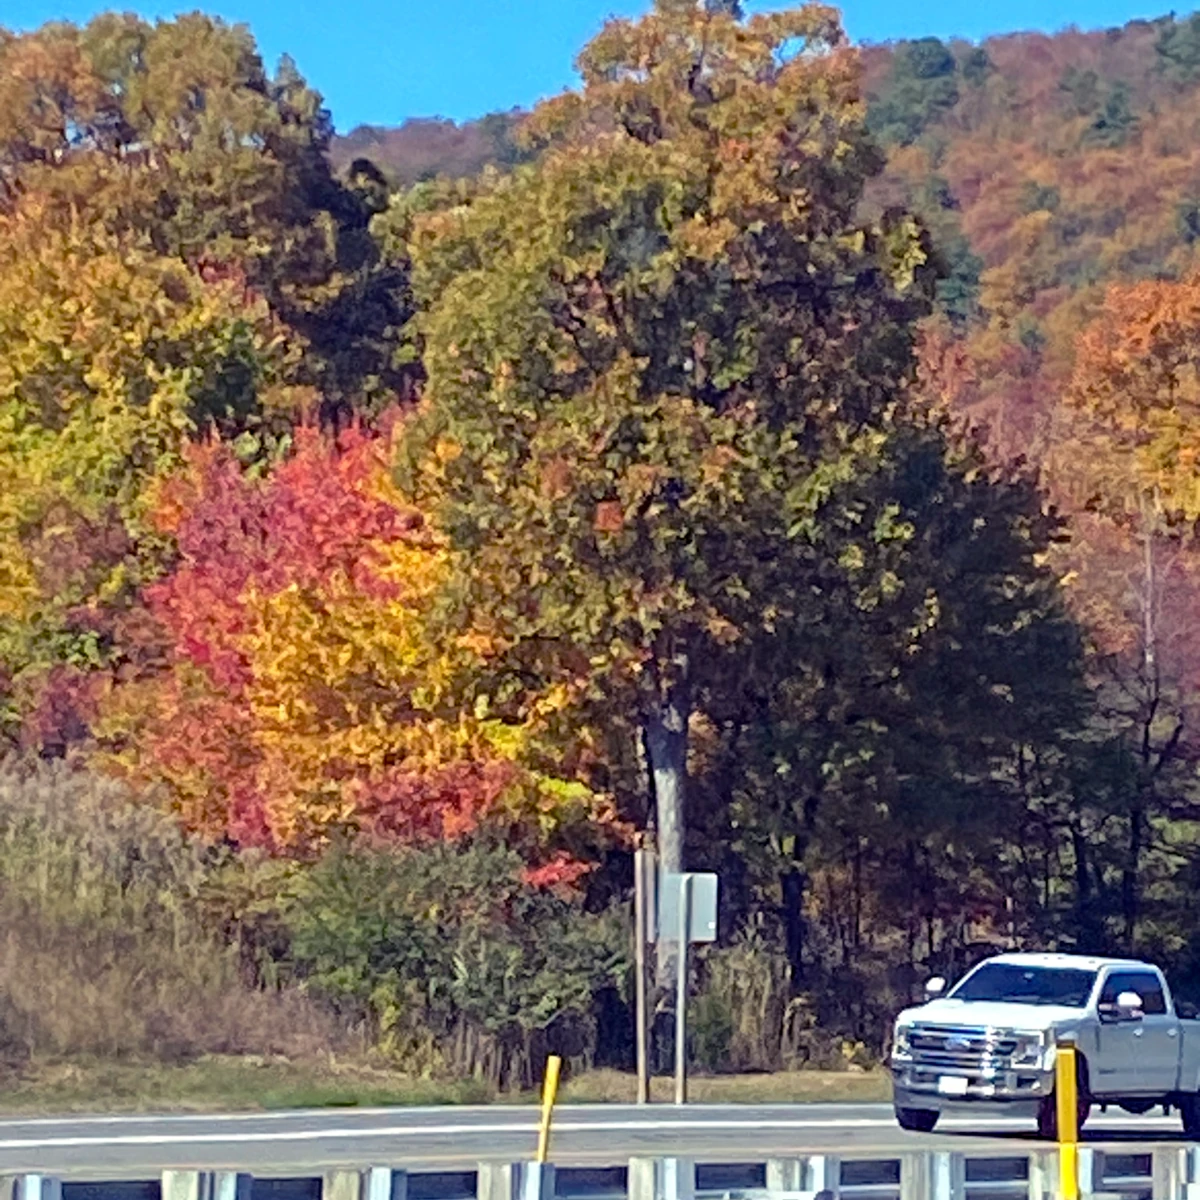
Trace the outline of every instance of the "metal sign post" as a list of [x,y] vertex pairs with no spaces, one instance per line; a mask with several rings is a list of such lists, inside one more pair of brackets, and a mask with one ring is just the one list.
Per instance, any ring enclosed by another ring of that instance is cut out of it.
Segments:
[[689,981],[689,944],[714,942],[717,935],[717,912],[718,880],[715,874],[705,873],[662,874],[659,883],[652,940],[678,942],[675,1014],[675,1104],[685,1104],[687,1097],[686,1051],[688,985]]
[[652,894],[654,875],[654,856],[651,851],[639,848],[634,854],[635,914],[635,972],[637,1104],[649,1103],[649,1029],[647,971],[647,944],[653,940],[652,928],[654,907]]
[[686,1049],[688,978],[688,953],[691,913],[692,875],[684,873],[678,876],[679,900],[678,948],[675,1047],[675,1104],[680,1105],[685,1104],[687,1099]]

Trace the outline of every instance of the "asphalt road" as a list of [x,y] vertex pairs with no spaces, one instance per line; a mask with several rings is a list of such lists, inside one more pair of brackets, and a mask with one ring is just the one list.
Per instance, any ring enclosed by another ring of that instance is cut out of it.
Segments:
[[[269,1114],[5,1120],[0,1123],[0,1174],[35,1171],[69,1178],[150,1179],[166,1168],[238,1169],[261,1175],[304,1175],[340,1165],[405,1167],[412,1171],[472,1170],[481,1161],[520,1161],[533,1157],[538,1113],[529,1107],[486,1107],[279,1112]],[[1000,1119],[948,1120],[932,1135],[909,1134],[897,1129],[889,1105],[816,1105],[736,1106],[563,1106],[556,1114],[550,1157],[559,1165],[615,1166],[636,1155],[685,1155],[707,1162],[760,1163],[771,1157],[827,1152],[848,1156],[889,1158],[909,1149],[943,1148],[1000,1156],[1036,1147],[1028,1122]],[[1084,1141],[1107,1145],[1181,1140],[1179,1119],[1111,1113],[1091,1119]]]

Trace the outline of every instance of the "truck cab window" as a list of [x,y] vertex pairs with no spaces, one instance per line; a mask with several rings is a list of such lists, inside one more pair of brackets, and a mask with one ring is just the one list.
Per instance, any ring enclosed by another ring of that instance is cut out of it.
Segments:
[[1103,986],[1099,1000],[1099,1005],[1115,1005],[1120,994],[1124,992],[1134,992],[1142,999],[1142,1010],[1145,1015],[1164,1015],[1166,1011],[1165,997],[1161,983],[1155,975],[1147,972],[1130,972],[1115,971],[1108,976]]

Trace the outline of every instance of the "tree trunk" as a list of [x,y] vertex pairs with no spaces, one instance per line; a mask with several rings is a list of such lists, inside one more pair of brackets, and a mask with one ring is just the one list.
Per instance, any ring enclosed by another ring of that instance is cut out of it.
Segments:
[[1081,829],[1072,824],[1070,834],[1073,848],[1076,895],[1075,899],[1076,913],[1076,931],[1079,951],[1086,953],[1100,953],[1103,948],[1096,905],[1093,900],[1087,841]]
[[1143,583],[1141,601],[1142,610],[1143,666],[1146,704],[1141,721],[1141,767],[1138,792],[1129,814],[1129,841],[1121,888],[1125,951],[1132,954],[1135,950],[1140,912],[1140,872],[1146,816],[1149,810],[1146,788],[1150,787],[1154,769],[1153,728],[1163,694],[1158,660],[1156,610],[1157,596],[1155,553],[1156,514],[1149,511],[1143,500]]
[[792,970],[793,986],[799,988],[805,981],[805,951],[808,933],[804,907],[808,878],[798,862],[793,862],[781,875],[781,915],[784,933],[785,952]]
[[[686,828],[685,803],[690,700],[684,685],[678,684],[668,690],[646,715],[643,727],[643,736],[653,795],[660,870],[662,875],[683,872]],[[670,990],[674,983],[677,958],[673,941],[665,941],[660,930],[657,964],[657,982],[660,989]]]
[[684,865],[685,819],[685,802],[689,706],[677,687],[646,717],[643,733],[652,786],[660,862],[663,873],[680,873]]
[[856,838],[853,863],[853,910],[852,943],[856,955],[861,948],[864,899],[863,872],[863,843],[861,837]]
[[1136,951],[1138,926],[1140,915],[1140,874],[1144,829],[1144,815],[1140,798],[1132,807],[1129,818],[1130,824],[1126,866],[1122,876],[1122,904],[1124,923],[1124,948],[1126,953],[1132,954]]

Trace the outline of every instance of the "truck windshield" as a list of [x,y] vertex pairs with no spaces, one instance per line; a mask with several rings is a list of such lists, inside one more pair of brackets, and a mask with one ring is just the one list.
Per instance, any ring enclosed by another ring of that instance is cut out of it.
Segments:
[[1097,972],[1079,969],[1049,968],[1000,963],[983,965],[949,993],[952,998],[967,1001],[994,1001],[1038,1005],[1054,1005],[1068,1007],[1083,1007],[1087,1004]]

